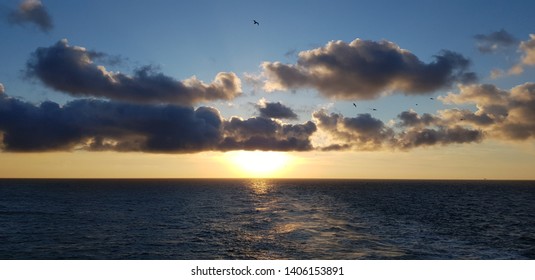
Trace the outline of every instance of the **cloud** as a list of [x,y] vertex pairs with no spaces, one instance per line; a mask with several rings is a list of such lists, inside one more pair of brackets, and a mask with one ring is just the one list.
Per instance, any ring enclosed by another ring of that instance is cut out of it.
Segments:
[[437,123],[437,117],[431,114],[425,113],[422,115],[418,115],[415,111],[409,110],[411,111],[406,111],[402,112],[397,116],[400,121],[397,126],[406,127],[423,127],[432,125],[436,123]]
[[525,140],[535,138],[535,83],[525,83],[508,90],[499,89],[494,85],[485,84],[481,85],[459,86],[459,93],[450,93],[446,96],[440,98],[442,101],[457,104],[464,104],[471,103],[475,104],[478,110],[473,113],[467,113],[458,116],[469,121],[473,125],[479,127],[484,127],[486,132],[490,137],[509,140]]
[[405,150],[422,146],[445,145],[455,144],[476,143],[482,141],[485,135],[483,130],[478,127],[473,127],[470,122],[483,124],[489,121],[485,116],[479,117],[474,115],[471,111],[454,109],[452,110],[444,110],[435,115],[425,113],[420,115],[413,111],[405,111],[399,114],[397,125],[404,128],[396,133],[395,141],[392,141],[393,147]]
[[1,82],[0,85],[0,94],[4,94],[5,92],[5,88],[3,84]]
[[400,113],[392,126],[388,126],[378,119],[374,118],[369,114],[360,114],[356,117],[345,117],[339,114],[328,114],[324,111],[318,111],[313,114],[320,130],[332,138],[329,145],[317,148],[327,151],[351,149],[356,150],[406,150],[426,146],[472,143],[483,141],[484,133],[481,129],[460,125],[458,119],[450,118],[444,116],[427,114],[419,115],[413,111],[407,111]]
[[[67,151],[79,149],[94,151],[105,150],[162,153],[186,153],[206,151],[253,150],[294,151],[373,150],[402,150],[443,145],[477,143],[489,138],[521,141],[535,138],[535,83],[526,83],[507,90],[500,89],[493,85],[480,84],[459,86],[459,90],[439,98],[442,102],[461,105],[474,104],[478,110],[458,109],[445,109],[432,114],[428,113],[420,114],[412,110],[400,112],[396,118],[385,123],[369,114],[360,114],[355,117],[345,117],[341,114],[329,113],[324,109],[314,112],[311,121],[299,124],[287,124],[278,119],[261,116],[244,119],[236,117],[224,120],[217,109],[209,107],[194,108],[186,106],[125,103],[121,102],[90,99],[79,99],[63,105],[48,101],[37,105],[15,99],[5,94],[0,95],[0,137],[4,151]],[[317,137],[323,137],[321,142],[314,141]]]
[[158,105],[136,104],[90,99],[81,99],[69,102],[63,106],[49,101],[36,105],[13,98],[3,94],[0,98],[0,135],[3,142],[1,146],[5,151],[28,152],[86,150],[95,151],[105,150],[120,151],[130,151],[160,153],[188,153],[204,151],[251,150],[303,151],[312,149],[309,138],[316,130],[315,124],[311,122],[296,125],[286,124],[276,120],[259,117],[244,120],[239,118],[223,119],[218,110],[210,107],[195,108],[175,105]]
[[54,102],[45,102],[37,106],[8,97],[3,95],[0,101],[0,129],[3,133],[4,149],[10,151],[40,151],[86,149],[105,149],[120,151],[173,152],[192,152],[210,149],[217,146],[218,142],[221,138],[222,121],[217,111],[213,108],[201,107],[197,109],[170,105],[162,106],[131,104],[82,99],[73,101],[62,107]]
[[98,97],[114,100],[138,103],[155,104],[167,103],[182,105],[190,105],[204,101],[221,100],[231,100],[241,94],[241,80],[233,73],[219,72],[211,84],[206,84],[194,77],[188,79],[184,81],[178,81],[157,71],[152,66],[145,66],[135,70],[131,76],[106,70],[104,66],[96,65],[93,60],[102,58],[105,54],[86,50],[85,48],[69,45],[66,39],[62,39],[53,46],[37,49],[27,64],[27,75],[39,79],[46,85],[54,89],[76,97]]
[[512,35],[503,29],[487,34],[478,34],[473,37],[477,43],[477,48],[480,52],[485,53],[493,53],[505,50],[518,44],[518,40]]
[[520,47],[520,48],[524,53],[523,57],[522,58],[522,63],[526,65],[535,65],[535,34],[530,34],[530,39],[526,41],[521,42]]
[[309,138],[316,130],[316,126],[313,122],[309,121],[303,124],[284,124],[276,120],[259,117],[255,117],[244,120],[240,118],[234,117],[224,123],[225,138],[220,147],[224,150],[252,150],[256,149],[261,150],[292,151],[308,151],[314,149]]
[[[535,65],[535,34],[530,34],[530,39],[525,41],[520,42],[520,44],[518,48],[522,55],[519,62],[513,66],[507,71],[506,75],[519,75],[523,73],[525,66],[531,66]],[[495,70],[495,72],[490,74],[494,77],[498,77],[503,76],[504,72],[505,71]]]
[[291,108],[284,105],[279,102],[268,102],[264,99],[261,99],[259,103],[255,105],[259,112],[261,117],[266,118],[285,119],[296,120],[298,117]]
[[356,117],[352,118],[347,118],[340,114],[333,113],[329,114],[324,109],[313,113],[313,117],[319,128],[328,135],[332,137],[332,143],[323,150],[331,150],[346,149],[350,148],[360,150],[377,150],[383,148],[385,143],[393,140],[394,132],[391,128],[386,127],[382,121],[374,118],[369,114],[360,114]]
[[303,88],[315,88],[324,96],[334,99],[374,99],[385,93],[396,91],[401,91],[408,95],[423,94],[447,87],[456,82],[470,82],[476,80],[475,73],[466,71],[471,63],[468,59],[457,53],[445,50],[436,55],[431,63],[425,63],[413,54],[388,41],[370,41],[357,39],[349,43],[338,41],[333,41],[320,48],[299,52],[297,64],[284,64],[280,62],[266,62],[262,63],[263,73],[267,80],[264,87],[266,91],[285,90]]
[[41,31],[46,32],[50,31],[53,27],[52,19],[40,0],[23,0],[17,9],[11,12],[8,17],[8,22],[15,24],[23,25],[27,23],[35,24]]

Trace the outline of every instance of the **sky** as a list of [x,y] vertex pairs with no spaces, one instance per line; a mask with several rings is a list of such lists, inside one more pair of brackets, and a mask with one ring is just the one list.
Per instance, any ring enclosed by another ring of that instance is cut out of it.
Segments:
[[535,179],[535,19],[532,15],[535,4],[527,1],[203,1],[5,0],[0,3],[0,132],[0,178],[19,178],[185,178],[269,177],[312,178],[439,179]]

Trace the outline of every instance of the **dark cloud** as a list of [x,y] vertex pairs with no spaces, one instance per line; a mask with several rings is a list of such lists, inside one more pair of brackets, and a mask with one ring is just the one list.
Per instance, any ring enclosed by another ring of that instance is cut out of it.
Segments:
[[50,31],[53,27],[52,19],[40,0],[23,0],[17,9],[11,12],[8,17],[8,22],[15,24],[23,25],[27,23],[35,24],[41,31],[46,32]]
[[246,120],[234,117],[225,123],[224,128],[225,134],[225,138],[220,147],[224,150],[251,150],[255,149],[264,150],[289,151],[305,151],[312,150],[313,147],[310,141],[310,136],[317,130],[316,126],[313,122],[309,121],[303,124],[283,124],[276,120],[259,117],[250,118]]
[[518,40],[512,35],[503,29],[487,34],[478,34],[473,37],[477,43],[477,48],[480,52],[485,53],[492,53],[505,50],[506,49],[517,46]]
[[395,148],[408,149],[423,146],[458,144],[478,142],[483,141],[484,134],[482,130],[468,128],[459,125],[455,125],[452,127],[438,127],[430,128],[426,127],[422,128],[411,128],[397,135],[396,144]]
[[292,109],[284,105],[279,102],[267,102],[263,100],[258,104],[256,105],[261,117],[266,118],[285,119],[296,120],[298,117],[293,111]]
[[206,84],[193,77],[184,81],[178,81],[173,78],[158,72],[151,66],[147,66],[137,69],[132,76],[108,71],[103,66],[94,64],[93,59],[102,59],[103,53],[89,51],[82,47],[72,46],[64,39],[50,47],[37,49],[27,64],[27,72],[29,76],[39,79],[46,85],[56,90],[64,92],[76,97],[97,97],[129,102],[158,104],[165,103],[184,105],[191,105],[202,101],[221,100],[231,100],[241,94],[241,80],[233,73],[218,73],[214,81],[210,84]]
[[81,99],[70,102],[63,106],[48,101],[38,105],[18,100],[3,94],[0,97],[0,135],[3,142],[2,146],[3,150],[25,152],[84,150],[96,150],[131,151],[165,153],[186,153],[215,150],[255,150],[300,151],[313,149],[309,139],[316,130],[315,124],[311,122],[296,125],[284,124],[278,121],[260,117],[244,120],[236,118],[224,121],[216,109],[208,107],[194,108],[174,105],[150,105],[125,103],[110,101]]
[[411,110],[412,111],[405,111],[401,113],[397,116],[400,121],[399,126],[406,127],[414,127],[429,126],[437,122],[437,117],[427,113],[425,113],[422,115],[417,114],[416,112]]
[[108,149],[120,151],[175,152],[191,152],[214,149],[221,139],[222,121],[218,112],[214,108],[201,107],[195,110],[191,107],[143,105],[82,99],[71,102],[62,107],[52,102],[44,102],[38,106],[5,96],[0,98],[0,129],[3,133],[4,149],[10,151],[38,151],[88,149]]
[[321,48],[299,52],[297,64],[284,64],[280,62],[266,62],[262,64],[264,74],[266,78],[265,89],[269,91],[294,89],[306,87],[316,88],[323,96],[336,99],[375,99],[385,92],[400,91],[408,95],[417,94],[423,94],[450,86],[454,82],[472,82],[477,78],[473,72],[466,72],[470,64],[468,59],[457,53],[445,50],[435,56],[431,63],[425,63],[413,54],[388,41],[370,41],[357,39],[350,43],[339,41],[334,41]]

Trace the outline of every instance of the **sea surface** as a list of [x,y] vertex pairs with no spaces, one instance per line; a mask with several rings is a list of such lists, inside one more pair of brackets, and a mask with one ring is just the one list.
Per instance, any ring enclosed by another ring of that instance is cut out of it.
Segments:
[[535,259],[535,181],[448,181],[350,180],[225,179],[221,180],[180,179],[176,180],[0,180],[0,259],[361,259]]

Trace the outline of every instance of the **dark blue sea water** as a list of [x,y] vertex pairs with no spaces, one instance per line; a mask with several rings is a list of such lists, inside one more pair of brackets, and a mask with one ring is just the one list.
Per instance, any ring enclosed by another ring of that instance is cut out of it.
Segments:
[[535,259],[535,182],[507,181],[403,181],[357,180],[240,180],[0,180],[0,259]]

